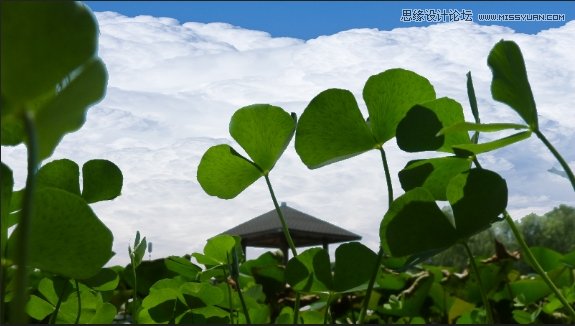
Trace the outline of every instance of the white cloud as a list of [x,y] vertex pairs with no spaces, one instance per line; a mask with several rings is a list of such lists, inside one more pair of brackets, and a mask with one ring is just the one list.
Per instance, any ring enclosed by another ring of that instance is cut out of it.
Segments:
[[[413,70],[430,79],[439,96],[450,96],[464,105],[466,116],[470,119],[464,74],[472,70],[482,118],[486,122],[520,122],[517,113],[491,99],[489,88],[491,74],[485,62],[490,49],[501,38],[514,40],[521,46],[538,107],[542,129],[570,163],[574,163],[575,115],[571,113],[575,100],[575,43],[575,22],[534,35],[519,34],[508,28],[467,23],[450,23],[421,28],[403,28],[386,31],[371,29],[355,29],[306,41],[287,38],[274,38],[264,32],[247,30],[227,24],[179,23],[173,19],[144,16],[130,18],[114,13],[96,13],[100,26],[100,54],[107,66],[110,76],[107,97],[89,111],[85,126],[79,131],[64,138],[53,158],[71,158],[80,164],[92,158],[111,159],[122,169],[125,178],[122,196],[115,200],[94,205],[94,209],[114,233],[116,256],[111,263],[127,264],[127,247],[137,230],[154,243],[154,257],[202,251],[206,239],[273,208],[265,183],[262,179],[233,200],[223,200],[205,195],[196,179],[197,165],[205,150],[214,144],[228,143],[239,149],[226,130],[230,117],[238,107],[255,103],[271,103],[300,114],[314,96],[326,88],[346,88],[352,90],[365,113],[361,92],[367,77],[389,68],[400,67]],[[363,236],[363,242],[376,251],[380,221],[387,208],[387,192],[379,154],[375,151],[316,170],[308,170],[296,155],[292,142],[272,173],[271,179],[279,200]],[[558,165],[538,140],[534,138],[523,143],[483,156],[482,163],[506,177],[510,191],[509,209],[517,217],[530,212],[542,213],[561,203],[575,205],[573,192],[567,180],[546,170]],[[396,173],[410,160],[424,156],[402,153],[392,141],[386,145],[396,197],[401,192]],[[2,148],[2,159],[14,169],[18,186],[24,184],[25,150],[18,148]]]

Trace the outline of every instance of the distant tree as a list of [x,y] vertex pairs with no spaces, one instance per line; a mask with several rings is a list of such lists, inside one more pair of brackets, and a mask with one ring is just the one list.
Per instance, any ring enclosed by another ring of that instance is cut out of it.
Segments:
[[[561,205],[541,216],[532,213],[524,217],[517,223],[520,230],[529,246],[540,246],[549,248],[564,254],[575,250],[575,208],[565,205]],[[519,247],[511,230],[507,224],[503,221],[494,223],[491,228],[475,235],[468,239],[468,244],[475,257],[480,258],[486,258],[495,254],[495,238],[508,250],[511,251],[519,250]],[[458,244],[446,250],[431,258],[428,262],[435,265],[452,266],[461,269],[465,268],[468,262],[468,258],[463,247]],[[450,209],[444,208],[444,213],[451,214]],[[526,265],[519,268],[522,269],[526,268]]]

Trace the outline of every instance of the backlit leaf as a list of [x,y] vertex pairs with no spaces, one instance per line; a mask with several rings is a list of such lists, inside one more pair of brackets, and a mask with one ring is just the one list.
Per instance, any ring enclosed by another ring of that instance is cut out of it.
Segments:
[[80,196],[79,175],[79,166],[73,161],[66,159],[61,159],[59,160],[55,160],[44,165],[39,170],[37,176],[37,182],[39,186],[43,186],[52,187],[67,191]]
[[296,151],[302,160],[309,168],[313,169],[349,158],[374,148],[375,141],[360,111],[354,96],[351,92],[341,89],[328,89],[317,95],[308,105],[301,116],[297,127],[295,145]]
[[371,129],[378,144],[382,144],[395,136],[397,126],[404,117],[408,110],[417,104],[427,102],[435,99],[435,91],[433,87],[427,79],[411,71],[397,68],[399,69],[390,69],[369,78],[366,83],[363,90],[363,97],[367,106],[369,114]]
[[446,189],[449,182],[454,176],[469,169],[471,165],[471,161],[467,158],[451,157],[444,157],[440,158],[435,158],[411,161],[398,174],[403,190],[408,191],[417,187],[424,187],[433,195],[436,200],[447,200],[446,195]]
[[[42,188],[35,193],[34,206],[43,208],[36,209],[30,221],[29,246],[29,265],[50,272],[77,279],[84,279],[94,276],[100,269],[112,256],[112,246],[113,236],[111,232],[97,217],[89,206],[81,197],[59,189],[51,188]],[[18,226],[10,238],[12,242],[19,233]],[[13,250],[15,245],[8,245]]]
[[492,71],[493,77],[491,85],[491,92],[494,99],[508,105],[515,110],[530,127],[534,130],[538,130],[538,119],[536,106],[529,82],[523,57],[519,46],[513,41],[500,40],[494,47],[489,54],[487,62]]
[[519,124],[507,123],[493,123],[485,124],[466,122],[459,122],[448,127],[442,128],[438,134],[439,135],[446,135],[454,132],[469,131],[494,132],[513,129],[516,130],[523,129],[527,129],[530,127],[523,125]]
[[33,318],[37,320],[42,320],[52,313],[56,309],[53,305],[49,303],[35,295],[31,295],[29,300],[26,306],[26,312]]
[[86,64],[75,78],[55,97],[43,106],[41,110],[37,112],[34,119],[36,127],[40,159],[48,158],[51,155],[63,136],[67,133],[78,130],[84,123],[87,108],[100,100],[105,95],[107,80],[107,74],[106,69],[102,61],[98,59],[94,59]]
[[328,253],[324,250],[320,248],[311,248],[290,259],[286,268],[286,280],[292,287],[296,291],[312,293],[327,292],[332,288],[332,277],[330,269],[330,263]]
[[530,131],[525,131],[523,132],[517,133],[507,137],[484,143],[474,144],[465,144],[457,145],[453,146],[453,150],[455,154],[464,156],[468,156],[472,154],[476,155],[482,153],[489,152],[512,144],[521,141],[530,137],[532,132]]
[[102,268],[97,274],[90,278],[83,280],[82,279],[82,283],[86,285],[92,289],[99,291],[110,291],[115,290],[119,283],[120,278],[117,272],[112,269],[108,268]]
[[410,109],[405,117],[399,124],[397,130],[397,142],[399,147],[404,151],[413,152],[436,150],[453,153],[452,145],[456,145],[472,143],[466,131],[455,131],[451,133],[443,135],[438,134],[441,129],[463,122],[464,118],[462,106],[457,102],[448,98],[441,98],[417,105]]
[[281,108],[266,104],[257,104],[244,107],[236,111],[232,117],[230,122],[229,129],[230,134],[242,147],[254,162],[267,174],[273,167],[288,145],[295,131],[296,123],[295,116],[291,116]]
[[229,199],[234,198],[263,175],[263,172],[258,169],[253,163],[239,154],[232,148],[228,145],[223,144],[214,146],[208,149],[203,156],[198,167],[197,174],[198,181],[207,194],[224,199]]
[[72,71],[96,55],[98,37],[96,19],[84,5],[73,2],[65,2],[51,3],[40,1],[8,1],[1,4],[1,29],[2,33],[1,62],[2,67],[1,80],[2,94],[13,101],[25,102],[56,92],[56,86]]

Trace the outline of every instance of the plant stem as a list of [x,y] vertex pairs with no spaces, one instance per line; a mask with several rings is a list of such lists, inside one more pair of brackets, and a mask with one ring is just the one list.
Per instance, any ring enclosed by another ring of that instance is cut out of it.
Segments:
[[327,323],[328,316],[329,314],[330,304],[332,296],[332,292],[330,290],[326,304],[326,307],[324,315],[323,325],[326,325]]
[[574,190],[575,190],[575,176],[573,172],[567,163],[561,155],[555,148],[539,130],[532,131],[536,134],[538,138],[542,141],[555,157],[559,162],[566,174]]
[[28,274],[27,269],[29,250],[29,243],[30,225],[34,207],[33,206],[38,160],[38,147],[36,131],[31,113],[27,112],[24,117],[25,130],[27,137],[28,163],[26,185],[23,196],[23,201],[16,242],[16,247],[17,253],[15,259],[15,263],[17,268],[15,279],[15,295],[13,305],[12,323],[21,324],[28,324],[28,318],[25,309],[28,298]]
[[388,191],[388,210],[394,198],[393,191],[393,187],[391,182],[391,178],[389,169],[388,164],[385,152],[382,146],[379,149],[380,151],[384,169],[386,180]]
[[[243,312],[245,316],[247,324],[251,324],[251,322],[246,303],[245,302],[241,288],[240,282],[238,277],[234,270],[238,270],[236,255],[234,254],[234,258],[230,263],[230,258],[228,253],[227,256],[228,265],[230,268],[230,276],[233,281],[234,281],[237,288],[238,295],[241,303]],[[225,272],[224,270],[224,274],[225,276]]]
[[[542,277],[545,282],[558,298],[566,309],[567,309],[573,320],[575,320],[575,311],[549,277],[540,265],[538,261],[533,254],[530,249],[509,213],[508,213],[506,209],[503,213],[505,219],[507,223],[510,227],[514,236],[521,248],[523,253],[529,262],[538,274]],[[476,159],[474,162],[478,168],[482,169],[482,167]]]
[[296,294],[294,306],[293,311],[294,311],[294,315],[293,324],[298,324],[299,315],[300,303],[300,294],[296,292]]
[[[380,246],[374,270],[370,279],[368,285],[360,313],[358,319],[358,324],[363,324],[365,319],[370,299],[374,284],[378,274],[380,266],[382,262],[384,254],[383,248]],[[393,188],[388,164],[385,152],[383,147],[379,147],[385,174],[387,187],[388,191],[388,210],[391,205],[393,201]]]
[[283,232],[287,242],[291,250],[294,257],[297,256],[297,251],[289,231],[289,229],[286,223],[282,212],[278,203],[275,195],[268,175],[267,174],[264,176],[274,205],[279,218],[282,225]]
[[358,317],[358,324],[363,324],[365,319],[366,314],[368,309],[370,299],[374,284],[379,271],[380,266],[382,262],[384,254],[383,247],[382,249],[381,245],[379,250],[378,255],[372,276],[369,281],[368,285],[360,313]]
[[[294,243],[290,234],[289,229],[285,220],[282,212],[278,203],[269,178],[268,174],[265,174],[264,176],[274,205],[279,218],[282,225],[282,229],[287,242],[292,252],[293,257],[297,257],[297,251]],[[294,319],[293,324],[297,324],[298,322],[299,309],[300,297],[300,293],[296,292],[296,299],[294,307]]]
[[463,245],[468,256],[469,260],[477,281],[479,289],[486,312],[487,320],[487,324],[493,324],[494,322],[493,318],[492,311],[487,295],[483,286],[478,268],[473,255],[467,243],[465,242],[460,243]]
[[548,286],[551,289],[567,310],[573,320],[575,320],[575,311],[573,308],[552,281],[536,259],[510,215],[505,210],[504,217],[510,227],[524,254],[528,261],[538,274],[542,277],[544,281]]
[[81,300],[81,296],[79,286],[79,284],[77,280],[75,280],[76,291],[77,295],[78,304],[77,317],[74,324],[79,324],[80,319],[81,315],[82,305]]

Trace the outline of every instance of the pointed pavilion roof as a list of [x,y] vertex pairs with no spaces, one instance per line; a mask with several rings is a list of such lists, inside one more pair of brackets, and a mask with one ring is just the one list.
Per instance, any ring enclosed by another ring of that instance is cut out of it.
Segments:
[[[302,247],[335,243],[360,240],[361,236],[322,220],[297,210],[286,205],[283,201],[280,208],[288,226],[292,238],[296,247]],[[226,231],[222,234],[236,235],[241,236],[243,245],[253,247],[276,248],[283,248],[287,247],[281,224],[276,210],[274,209]]]

